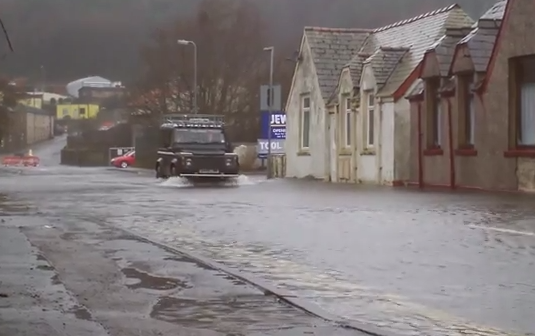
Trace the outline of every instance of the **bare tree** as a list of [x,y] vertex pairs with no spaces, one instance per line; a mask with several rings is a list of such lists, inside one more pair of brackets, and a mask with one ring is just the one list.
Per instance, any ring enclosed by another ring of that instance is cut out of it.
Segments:
[[187,113],[191,112],[194,92],[193,48],[176,44],[178,39],[195,41],[198,49],[197,61],[198,65],[198,102],[199,112],[205,114],[223,114],[229,126],[229,132],[236,137],[255,139],[258,133],[258,87],[267,73],[267,55],[262,51],[268,42],[264,23],[257,8],[247,1],[235,0],[202,0],[196,15],[185,20],[178,20],[165,29],[158,30],[153,36],[152,44],[145,47],[142,52],[145,68],[144,82],[147,89],[152,92],[151,99],[145,101],[144,109],[157,115],[176,112]]

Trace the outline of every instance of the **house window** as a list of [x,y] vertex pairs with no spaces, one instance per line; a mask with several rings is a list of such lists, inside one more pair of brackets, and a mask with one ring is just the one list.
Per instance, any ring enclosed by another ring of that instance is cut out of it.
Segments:
[[473,74],[464,74],[457,77],[457,92],[459,116],[458,120],[459,132],[459,147],[464,148],[471,148],[474,146],[475,124],[475,98],[471,91],[471,86],[473,82]]
[[352,134],[351,131],[351,119],[352,121],[351,114],[351,101],[349,97],[348,97],[346,98],[345,99],[345,105],[344,103],[345,109],[344,117],[345,123],[345,145],[346,147],[350,147],[352,142],[351,139]]
[[433,122],[433,127],[434,131],[432,132],[435,134],[433,146],[436,147],[440,148],[442,144],[441,142],[442,136],[442,109],[440,103],[440,99],[437,95],[437,104],[433,114],[434,115]]
[[63,108],[62,112],[63,116],[67,116],[69,114],[68,109],[69,108]]
[[512,102],[513,106],[512,111],[514,115],[516,131],[516,145],[520,147],[535,147],[535,59],[535,55],[520,57],[511,59],[512,63],[510,67],[511,74],[509,78],[513,80],[512,86],[513,92],[510,93],[510,97],[513,97]]
[[441,148],[441,136],[442,138],[441,130],[442,110],[440,104],[439,88],[440,86],[440,78],[433,78],[426,80],[425,93],[427,117],[427,148]]
[[518,118],[519,128],[518,136],[517,140],[519,145],[528,146],[535,146],[535,82],[526,82],[521,84],[520,91],[520,106]]
[[81,115],[85,115],[86,111],[86,109],[84,108],[80,108],[79,111],[80,116]]
[[310,97],[302,97],[301,108],[301,148],[308,149],[310,144],[310,122],[311,104]]
[[366,128],[366,136],[367,146],[369,147],[373,147],[375,142],[374,143],[375,137],[374,131],[375,125],[374,127],[375,122],[374,118],[375,98],[374,94],[371,92],[367,94],[367,105]]
[[469,114],[467,118],[467,124],[470,126],[467,126],[468,131],[467,132],[467,144],[474,146],[475,144],[475,116],[476,110],[475,101],[476,97],[472,94],[470,97],[469,102]]

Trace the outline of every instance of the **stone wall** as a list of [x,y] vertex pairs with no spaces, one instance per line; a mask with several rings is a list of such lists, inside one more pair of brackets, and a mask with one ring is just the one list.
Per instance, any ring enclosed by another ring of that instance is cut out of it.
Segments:
[[54,126],[53,116],[40,113],[28,112],[26,118],[26,141],[28,145],[36,143],[49,139],[53,136],[53,124]]
[[4,136],[4,139],[0,139],[0,152],[6,153],[13,152],[27,148],[30,145],[44,141],[53,137],[54,117],[49,112],[45,110],[23,105],[19,105],[10,112],[8,118],[7,132]]

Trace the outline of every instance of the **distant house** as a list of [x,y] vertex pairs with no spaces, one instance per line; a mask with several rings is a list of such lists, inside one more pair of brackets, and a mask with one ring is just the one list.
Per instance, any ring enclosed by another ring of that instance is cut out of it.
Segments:
[[299,61],[296,67],[287,106],[286,174],[289,178],[311,176],[329,181],[397,185],[408,179],[410,154],[410,104],[403,98],[416,85],[425,51],[431,47],[450,29],[468,28],[473,22],[459,6],[454,5],[370,31],[359,29],[305,28],[301,45]]
[[61,104],[65,100],[70,98],[67,96],[58,94],[50,92],[41,92],[37,91],[31,92],[31,91],[25,93],[19,102],[24,105],[38,108],[42,108],[46,105],[50,105]]
[[532,15],[535,11],[535,3],[531,1],[511,0],[498,2],[477,21],[469,32],[454,32],[445,35],[441,42],[427,51],[420,75],[421,80],[409,97],[412,106],[411,143],[416,150],[412,152],[410,182],[422,186],[438,186],[501,190],[535,190],[535,46],[532,42],[535,31],[532,21]]
[[121,87],[123,83],[119,82],[113,82],[105,78],[98,76],[88,76],[90,77],[81,78],[71,82],[66,85],[66,89],[69,95],[78,99],[79,95],[79,90],[84,87],[97,87],[102,88]]
[[22,95],[23,96],[19,99],[19,103],[23,105],[40,109],[43,107],[43,95],[41,92],[40,94],[34,93],[26,93]]
[[85,86],[79,89],[79,100],[85,102],[93,102],[98,103],[114,98],[120,98],[126,96],[126,91],[125,87],[99,87]]
[[56,104],[56,120],[68,120],[91,119],[96,118],[100,110],[100,106],[97,104],[82,104],[70,103],[66,104]]

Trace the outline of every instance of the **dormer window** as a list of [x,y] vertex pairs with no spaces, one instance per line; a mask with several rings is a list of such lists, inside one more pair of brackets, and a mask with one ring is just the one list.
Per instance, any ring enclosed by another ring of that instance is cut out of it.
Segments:
[[373,148],[375,144],[375,131],[374,133],[375,125],[375,96],[373,91],[367,91],[366,94],[367,103],[366,126],[366,143],[368,148]]
[[345,96],[344,99],[344,120],[345,128],[344,126],[345,132],[345,147],[350,147],[352,143],[351,138],[352,138],[351,125],[352,121],[351,112],[351,100],[349,96]]

